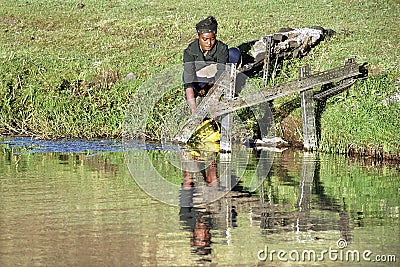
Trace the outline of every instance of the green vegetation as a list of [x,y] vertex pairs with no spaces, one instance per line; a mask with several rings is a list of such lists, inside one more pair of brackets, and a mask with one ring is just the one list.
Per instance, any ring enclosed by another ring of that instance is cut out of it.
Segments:
[[[400,16],[400,4],[397,0],[381,1],[366,0],[298,1],[289,4],[285,1],[275,0],[265,2],[255,1],[193,1],[171,2],[158,1],[86,0],[81,6],[75,1],[62,1],[24,0],[8,1],[0,0],[0,132],[53,138],[58,137],[121,137],[125,113],[137,88],[153,74],[168,67],[181,63],[182,51],[194,37],[194,24],[207,15],[215,15],[219,21],[219,38],[232,47],[258,39],[283,27],[308,27],[316,25],[335,30],[338,34],[316,46],[305,60],[288,62],[278,81],[296,78],[298,66],[310,63],[313,71],[320,71],[342,65],[345,58],[356,57],[359,63],[369,62],[370,76],[367,81],[359,82],[346,94],[338,95],[328,101],[321,118],[321,149],[342,152],[368,150],[375,150],[391,155],[400,153],[399,123],[398,116],[400,109],[399,105],[382,105],[382,100],[399,91],[400,64],[399,51],[400,31],[397,26]],[[123,80],[131,72],[137,77],[129,82]],[[177,103],[179,99],[171,99],[165,109]],[[163,116],[161,104],[155,119]],[[298,116],[299,112],[294,110],[291,115]],[[158,136],[155,132],[149,132],[149,136]],[[154,125],[160,124],[152,118]],[[177,93],[170,96],[178,98]]]
[[347,97],[342,96],[338,96],[329,101],[321,122],[323,130],[321,145],[326,151],[354,154],[369,155],[388,158],[396,156],[393,152],[397,152],[397,156],[400,156],[399,137],[400,122],[398,114],[400,113],[400,103],[386,104],[382,103],[382,98],[395,93],[399,93],[399,89],[395,88],[392,77],[380,74],[375,76],[370,77],[368,81],[360,84],[348,92]]

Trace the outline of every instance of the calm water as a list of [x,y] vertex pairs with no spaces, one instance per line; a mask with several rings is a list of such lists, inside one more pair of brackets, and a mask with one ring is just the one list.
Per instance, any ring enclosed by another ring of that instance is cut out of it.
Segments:
[[[378,165],[373,162],[361,162],[338,156],[309,154],[288,150],[278,153],[249,150],[245,171],[241,173],[241,179],[232,192],[220,194],[213,203],[199,207],[167,205],[150,196],[139,187],[134,177],[140,176],[144,182],[153,175],[143,158],[148,158],[162,176],[177,187],[188,186],[188,194],[179,191],[177,203],[181,203],[183,195],[195,204],[201,192],[196,190],[196,182],[203,183],[206,189],[212,188],[216,176],[219,192],[226,167],[235,182],[243,164],[233,154],[230,165],[216,154],[212,166],[205,165],[204,171],[189,172],[192,178],[189,184],[185,174],[171,163],[180,152],[172,148],[166,149],[155,145],[139,149],[127,159],[116,141],[97,141],[39,142],[27,139],[1,140],[0,149],[0,266],[195,266],[199,265],[228,266],[289,266],[296,262],[307,266],[311,265],[346,266],[378,266],[377,260],[386,261],[387,266],[399,266],[400,258],[399,226],[400,174],[398,165]],[[128,168],[128,161],[135,164],[136,171]]]

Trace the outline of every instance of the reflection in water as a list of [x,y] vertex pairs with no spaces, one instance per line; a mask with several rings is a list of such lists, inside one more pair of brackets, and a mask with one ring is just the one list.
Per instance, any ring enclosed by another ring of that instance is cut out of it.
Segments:
[[[226,235],[230,229],[237,227],[236,221],[238,214],[235,206],[230,206],[225,204],[225,208],[229,210],[221,209],[224,205],[223,200],[217,200],[216,203],[209,204],[202,208],[198,207],[180,207],[179,216],[182,228],[190,233],[190,245],[192,248],[192,253],[198,257],[196,262],[211,262],[213,258],[211,255],[212,251],[212,231],[218,231],[222,232],[225,231],[225,239],[229,238]],[[218,205],[220,209],[216,210]]]
[[[338,186],[339,194],[329,192],[329,188],[332,184],[327,183],[327,189],[321,179],[321,166],[331,162],[321,160],[318,153],[302,153],[301,161],[277,165],[268,176],[260,179],[264,180],[257,192],[251,192],[241,186],[245,181],[240,181],[238,185],[222,199],[199,208],[192,208],[197,205],[193,201],[193,194],[196,188],[192,177],[197,175],[193,172],[183,171],[183,183],[181,201],[180,220],[191,233],[191,245],[195,254],[199,255],[200,261],[211,262],[212,258],[213,247],[211,242],[213,229],[228,232],[237,226],[237,217],[236,204],[250,212],[252,225],[261,228],[261,235],[268,239],[270,235],[273,241],[292,232],[295,243],[291,244],[292,248],[297,248],[296,244],[312,244],[311,248],[316,245],[322,250],[332,246],[337,249],[340,243],[351,247],[355,228],[364,226],[364,215],[365,209],[350,209],[347,202],[353,202],[352,197],[340,191],[358,189],[348,185],[344,187]],[[213,178],[218,177],[215,159],[210,165],[208,170],[199,170],[198,175],[206,181],[211,182],[209,186],[217,186],[216,179],[209,179],[210,172]],[[280,196],[280,186],[285,187],[297,188],[295,196],[292,201]],[[390,189],[385,195],[394,196],[399,185],[399,180],[390,180],[383,188]],[[215,225],[214,218],[220,216],[222,212],[228,219],[225,224]],[[227,200],[230,204],[225,207],[217,212],[209,211]],[[387,216],[391,218],[399,218],[398,199],[394,202],[396,213]],[[280,174],[278,178],[282,182],[272,182],[275,172]],[[298,176],[290,173],[293,167],[297,168]],[[341,173],[324,173],[324,175],[331,175],[340,177]],[[392,253],[397,253],[399,249],[398,245],[395,245]],[[360,179],[368,178],[369,174],[362,173]],[[343,164],[343,174],[348,172],[347,166]],[[281,154],[281,159],[287,160],[287,154]],[[300,156],[300,152],[292,152],[288,152]],[[230,244],[229,239],[226,235],[226,243]],[[375,195],[381,199],[386,197],[380,195]],[[355,178],[356,173],[352,173],[351,178]],[[360,245],[356,244],[353,250]],[[375,215],[369,214],[370,218]],[[320,246],[325,243],[325,247]]]
[[181,207],[179,212],[180,220],[183,224],[183,229],[190,231],[190,244],[194,250],[192,252],[201,256],[201,261],[211,261],[211,259],[206,257],[211,254],[211,232],[210,232],[213,227],[212,217],[210,212],[205,209],[196,208],[190,207]]
[[189,207],[200,206],[214,201],[223,196],[226,192],[220,185],[217,172],[218,170],[217,163],[215,157],[217,153],[212,153],[214,155],[210,162],[208,162],[198,156],[193,156],[183,150],[182,155],[182,163],[183,177],[182,188],[180,192],[180,197],[179,206],[184,207]]
[[[199,151],[195,154],[188,151],[182,151],[182,173],[183,177],[182,186],[180,193],[179,205],[180,207],[179,216],[184,229],[188,230],[190,234],[190,244],[192,248],[192,253],[199,257],[196,263],[208,263],[212,261],[212,257],[210,255],[212,251],[211,244],[211,229],[216,229],[217,225],[213,219],[213,214],[209,209],[221,201],[220,200],[231,188],[232,184],[235,185],[237,180],[232,183],[230,169],[225,168],[228,162],[221,162],[225,167],[222,178],[218,172],[217,159],[220,153],[204,151]],[[231,223],[236,219],[237,214],[233,206],[231,213]],[[224,155],[225,159],[228,156]]]
[[[266,201],[264,197],[260,198],[260,204],[257,208],[260,214],[260,227],[267,233],[276,233],[288,231],[293,231],[296,235],[296,240],[300,242],[312,241],[319,238],[313,235],[313,233],[320,231],[340,230],[340,235],[337,239],[342,238],[348,242],[351,242],[351,233],[352,229],[349,217],[345,203],[340,204],[336,204],[331,201],[327,202],[320,179],[320,161],[317,154],[304,152],[302,161],[301,172],[295,209],[293,211],[293,205],[271,205],[271,201]],[[338,213],[338,222],[330,221],[331,217],[325,221],[324,218],[312,217],[313,208],[311,204],[318,204],[321,200],[323,205],[317,208],[325,211],[329,211],[332,217],[333,213]],[[313,195],[313,184],[319,184],[318,193]],[[264,185],[262,185],[261,192],[264,192]]]
[[[252,150],[249,159],[249,164],[237,184],[236,168],[228,164],[230,155],[214,154],[211,161],[189,159],[184,170],[167,167],[164,152],[154,149],[148,152],[151,159],[161,172],[178,185],[180,192],[177,196],[180,207],[168,206],[149,197],[138,187],[128,172],[122,152],[105,150],[72,152],[65,151],[32,153],[25,148],[15,148],[9,144],[0,146],[0,182],[1,188],[0,211],[0,266],[30,265],[35,266],[179,266],[216,264],[229,266],[266,264],[279,265],[276,258],[274,263],[259,261],[256,254],[267,246],[271,250],[296,250],[304,249],[320,251],[332,247],[337,249],[337,240],[346,240],[349,250],[371,250],[374,254],[397,255],[397,263],[400,257],[399,230],[400,176],[396,166],[373,166],[350,161],[343,157],[320,154],[309,154],[289,150],[276,154],[271,171],[264,172],[258,167],[268,165],[268,156],[262,151]],[[217,192],[223,192],[223,197],[209,203],[205,199]],[[335,266],[341,263],[326,260],[323,264]],[[254,186],[254,176],[258,176],[259,187]],[[232,185],[233,191],[225,190]],[[353,265],[347,261],[346,266]]]

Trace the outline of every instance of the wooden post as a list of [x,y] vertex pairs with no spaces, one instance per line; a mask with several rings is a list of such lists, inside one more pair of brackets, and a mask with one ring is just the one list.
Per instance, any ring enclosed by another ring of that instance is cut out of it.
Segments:
[[[231,152],[232,140],[232,128],[233,118],[231,113],[227,113],[227,114],[222,116],[221,123],[221,131],[220,146],[220,150],[223,152]],[[224,99],[229,100],[230,100],[234,97],[236,80],[236,64],[227,64],[227,69],[230,73],[230,80],[229,87],[225,87],[224,90]]]
[[232,172],[231,168],[232,164],[231,159],[231,153],[220,153],[220,188],[225,191],[230,191],[232,188]]
[[266,87],[268,81],[270,62],[271,54],[272,36],[273,35],[267,35],[269,36],[265,36],[264,39],[266,45],[266,49],[264,61],[263,78],[263,86]]
[[[222,116],[221,123],[220,154],[220,188],[226,191],[230,191],[232,188],[231,154],[232,146],[232,126],[233,120],[232,113],[228,113]],[[224,98],[229,100],[234,97],[236,81],[236,64],[227,64],[226,69],[230,74],[230,80],[229,87],[224,87]]]
[[[301,101],[302,115],[303,135],[304,149],[310,151],[315,150],[317,145],[316,130],[315,115],[314,108],[313,93],[312,88],[305,91],[300,92]],[[311,69],[309,64],[299,69],[299,77],[301,81],[301,79],[311,75]]]

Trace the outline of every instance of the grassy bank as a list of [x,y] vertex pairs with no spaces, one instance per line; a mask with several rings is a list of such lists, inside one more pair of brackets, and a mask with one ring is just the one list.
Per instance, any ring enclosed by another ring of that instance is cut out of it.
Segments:
[[[332,1],[297,1],[289,4],[284,1],[202,1],[165,2],[161,1],[125,1],[87,0],[78,5],[77,1],[42,1],[24,0],[8,1],[0,0],[0,131],[6,134],[20,134],[47,137],[121,137],[125,112],[137,88],[154,73],[181,62],[182,51],[194,37],[194,26],[197,21],[211,14],[216,16],[220,24],[218,36],[230,46],[235,46],[258,39],[283,27],[308,27],[316,25],[335,30],[337,34],[332,38],[321,43],[303,60],[290,63],[281,77],[285,79],[295,78],[300,65],[310,63],[314,72],[342,65],[345,58],[356,57],[359,62],[368,62],[371,75],[368,81],[356,84],[347,95],[342,94],[327,101],[321,120],[321,147],[326,150],[347,151],[350,147],[359,150],[365,146],[396,154],[400,152],[399,124],[398,119],[399,105],[382,106],[381,100],[397,92],[400,57],[399,51],[400,31],[397,26],[400,16],[400,5],[397,0],[381,1],[336,0]],[[289,114],[296,121],[300,112],[296,109]],[[130,72],[136,77],[128,81],[123,80]]]

